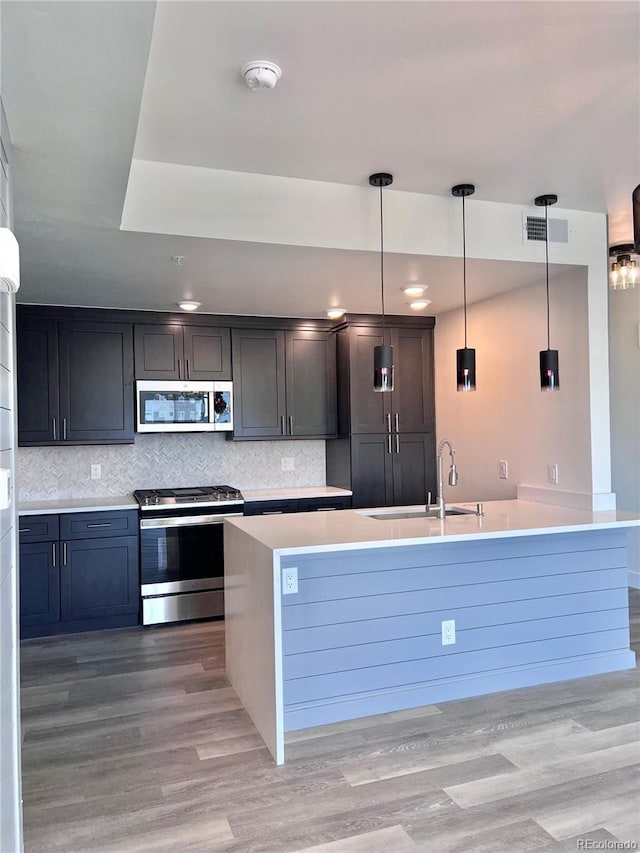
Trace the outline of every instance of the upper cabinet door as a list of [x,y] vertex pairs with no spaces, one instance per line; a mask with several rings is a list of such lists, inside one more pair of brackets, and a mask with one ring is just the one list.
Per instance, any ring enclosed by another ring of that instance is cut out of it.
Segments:
[[133,426],[133,388],[132,327],[127,324],[64,321],[59,324],[60,388],[61,439],[65,441],[116,442],[132,442],[134,437]]
[[383,343],[380,328],[354,327],[350,331],[349,347],[350,361],[349,367],[351,434],[366,434],[384,433],[389,432],[390,394],[373,391],[374,369],[374,348]]
[[223,380],[232,380],[230,330],[225,328],[185,325],[183,329],[184,343],[185,371],[183,378],[190,380],[204,380],[208,381]]
[[434,384],[433,361],[433,333],[431,329],[419,329],[399,327],[392,331],[392,342],[394,349],[394,389],[390,399],[391,407],[392,430],[402,432],[434,432]]
[[285,339],[285,331],[279,330],[242,329],[232,331],[232,346],[234,370],[234,435],[249,438],[282,436],[286,434]]
[[46,444],[60,438],[59,402],[58,397],[58,342],[57,323],[34,319],[19,320],[17,331],[17,379],[18,441],[19,445],[30,444]]
[[287,413],[286,434],[294,436],[330,436],[336,434],[336,380],[335,337],[329,333],[318,331],[295,330],[286,332],[286,371]]
[[151,324],[134,326],[135,350],[135,379],[143,379],[178,380],[187,378],[183,341],[183,326],[176,324]]

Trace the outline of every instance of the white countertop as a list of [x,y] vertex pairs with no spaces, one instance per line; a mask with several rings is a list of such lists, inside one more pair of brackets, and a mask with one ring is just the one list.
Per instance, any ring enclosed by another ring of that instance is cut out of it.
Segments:
[[314,486],[310,487],[270,488],[266,489],[242,490],[242,492],[245,502],[294,499],[334,497],[338,496],[343,497],[350,497],[353,493],[349,490],[331,486]]
[[[417,507],[350,510],[328,513],[307,513],[239,518],[227,521],[280,555],[350,550],[365,547],[381,547],[397,545],[415,545],[479,539],[490,539],[636,526],[640,526],[640,514],[616,511],[593,512],[518,500],[484,502],[484,516],[472,514],[447,517],[443,520],[431,518],[415,518],[392,520],[379,520],[366,516],[364,512],[396,512]],[[475,509],[475,504],[462,503],[453,505]]]
[[18,503],[18,514],[22,516],[40,514],[58,514],[76,512],[127,510],[138,510],[137,501],[130,495],[115,497],[105,497],[21,502]]

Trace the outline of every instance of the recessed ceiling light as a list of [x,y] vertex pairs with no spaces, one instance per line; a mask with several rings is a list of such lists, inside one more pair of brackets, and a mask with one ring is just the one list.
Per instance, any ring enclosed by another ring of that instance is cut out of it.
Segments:
[[425,308],[430,304],[431,304],[431,300],[416,300],[409,303],[411,308],[415,310],[421,310]]
[[330,319],[337,319],[341,317],[345,314],[345,309],[340,308],[336,307],[337,308],[331,308],[326,311],[326,316]]
[[200,306],[201,308],[201,303],[197,301],[185,300],[187,301],[182,301],[177,304],[180,309],[186,311],[196,311]]
[[402,289],[406,296],[413,297],[421,297],[427,288],[426,286],[416,284],[414,285],[410,285]]

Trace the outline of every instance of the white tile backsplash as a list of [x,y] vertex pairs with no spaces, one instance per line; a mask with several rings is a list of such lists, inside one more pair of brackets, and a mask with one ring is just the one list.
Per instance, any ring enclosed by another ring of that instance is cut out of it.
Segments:
[[[136,489],[226,484],[242,489],[254,489],[325,485],[325,441],[227,441],[224,436],[203,433],[194,435],[165,434],[137,435],[134,445],[104,445],[19,448],[17,455],[17,476],[18,500],[23,501],[126,495]],[[101,480],[90,480],[91,464],[101,464]],[[294,459],[294,471],[282,471],[282,457]]]

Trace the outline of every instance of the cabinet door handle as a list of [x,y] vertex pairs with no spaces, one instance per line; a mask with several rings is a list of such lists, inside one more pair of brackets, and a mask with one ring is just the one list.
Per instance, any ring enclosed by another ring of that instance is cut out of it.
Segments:
[[186,359],[186,374],[185,379],[191,379],[190,363],[189,359]]
[[293,418],[290,414],[288,418],[289,431],[289,435],[293,435]]
[[395,414],[395,428],[396,432],[399,432],[399,415],[397,411]]
[[19,532],[20,534],[30,532],[31,529],[29,528],[19,528]]
[[178,379],[181,379],[181,360],[179,359],[177,359],[177,363]]
[[67,421],[66,417],[64,418],[63,419],[63,440],[67,440]]
[[57,429],[56,418],[52,418],[52,424],[53,440],[56,441],[57,439]]
[[52,567],[55,568],[57,563],[56,558],[56,543],[52,543]]
[[105,522],[101,523],[91,523],[87,524],[87,528],[101,528],[110,527],[112,523],[108,522]]
[[266,511],[261,514],[263,515],[270,515],[283,514],[283,510],[278,510],[276,511]]
[[285,423],[285,417],[283,414],[281,417],[281,434],[284,435],[286,434]]
[[321,512],[325,512],[334,511],[338,509],[337,507],[318,507],[315,511]]
[[67,543],[63,541],[62,546],[62,561],[64,566],[68,565],[67,564]]
[[387,420],[387,429],[388,433],[391,433],[391,414],[389,413],[388,412],[386,416]]
[[390,432],[387,436],[387,451],[390,455],[392,452],[392,440]]
[[395,451],[398,455],[400,451],[399,436],[399,435],[396,431],[395,438],[396,449]]

